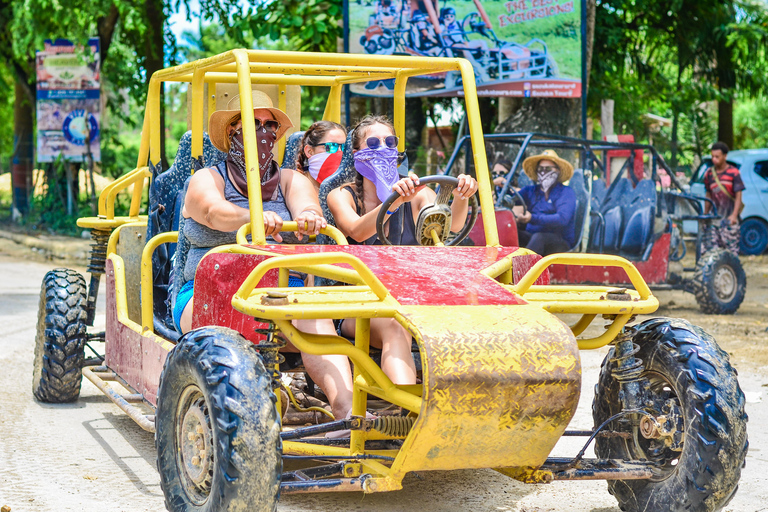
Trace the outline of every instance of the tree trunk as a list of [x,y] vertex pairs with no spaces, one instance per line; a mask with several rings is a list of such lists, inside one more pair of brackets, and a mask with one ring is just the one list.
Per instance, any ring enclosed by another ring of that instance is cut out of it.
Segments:
[[17,78],[15,88],[14,117],[14,151],[12,163],[12,178],[13,216],[24,215],[29,212],[29,204],[30,186],[32,179],[34,142],[33,137],[33,131],[35,114],[34,109],[34,102],[30,100],[28,93],[29,87],[26,83],[26,74]]
[[422,134],[426,125],[427,121],[423,106],[423,99],[419,97],[414,98],[406,98],[405,103],[405,143],[406,153],[408,157],[409,164],[412,168],[416,162],[418,152],[418,148],[422,145]]
[[[145,7],[148,25],[148,29],[145,42],[145,65],[147,81],[147,87],[153,73],[164,68],[164,29],[165,19],[164,6],[162,0],[145,0]],[[160,100],[161,148],[160,146],[162,170],[167,170],[169,166],[167,161],[165,143],[166,139],[165,128],[165,111],[164,84],[160,85]]]
[[718,140],[725,143],[730,149],[734,149],[734,138],[733,115],[733,100],[731,99],[727,101],[723,100],[718,102]]

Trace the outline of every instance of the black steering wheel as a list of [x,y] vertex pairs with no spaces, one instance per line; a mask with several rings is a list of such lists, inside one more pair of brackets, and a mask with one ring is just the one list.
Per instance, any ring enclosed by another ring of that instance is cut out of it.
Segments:
[[[450,232],[452,212],[448,203],[454,190],[458,185],[458,179],[451,176],[430,176],[419,179],[419,186],[434,183],[439,184],[440,188],[434,203],[423,207],[419,213],[418,220],[416,224],[416,238],[421,246],[431,246],[436,245],[436,240],[444,244]],[[401,197],[397,192],[393,192],[382,204],[376,222],[377,236],[383,245],[393,245],[384,231],[386,213],[394,202]],[[479,209],[476,193],[469,200],[470,213],[466,222],[455,238],[445,245],[456,246],[468,236],[476,221]]]
[[527,214],[528,210],[527,204],[518,191],[511,186],[501,202],[502,206],[511,210],[514,216],[513,206],[521,205],[523,208],[523,214]]

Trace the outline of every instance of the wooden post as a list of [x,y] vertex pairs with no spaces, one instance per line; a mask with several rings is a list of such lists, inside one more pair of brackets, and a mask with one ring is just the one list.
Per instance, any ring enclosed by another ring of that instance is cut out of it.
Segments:
[[610,99],[605,99],[601,101],[601,133],[603,138],[609,135],[614,135],[614,100]]

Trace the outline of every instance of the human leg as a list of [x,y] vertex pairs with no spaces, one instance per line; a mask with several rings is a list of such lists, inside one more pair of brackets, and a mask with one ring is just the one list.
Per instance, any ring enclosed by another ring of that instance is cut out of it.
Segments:
[[715,248],[719,247],[718,239],[719,241],[718,227],[714,224],[709,224],[704,228],[704,232],[702,236],[702,254],[706,253]]
[[732,225],[730,224],[721,228],[721,234],[720,236],[723,247],[730,252],[737,256],[739,255],[740,237],[740,224],[736,224]]
[[[411,350],[411,336],[394,318],[373,318],[371,322],[371,345],[382,350],[381,367],[385,374],[396,384],[416,384],[416,369]],[[354,319],[346,319],[342,324],[341,331],[343,335],[350,338],[354,337],[355,323]]]
[[543,256],[560,252],[568,251],[568,245],[563,238],[559,234],[538,232],[530,235],[530,241],[524,246],[527,248]]
[[520,229],[520,227],[518,227],[518,243],[520,247],[526,247],[527,249],[527,246],[531,239],[531,233],[528,232],[523,229]]
[[[342,355],[313,355],[302,352],[302,360],[307,372],[314,382],[318,384],[328,398],[335,418],[340,419],[346,417],[352,406],[352,376],[350,364],[348,358]],[[293,323],[297,329],[308,334],[336,335],[336,331],[331,320],[323,319],[316,320],[297,320]]]

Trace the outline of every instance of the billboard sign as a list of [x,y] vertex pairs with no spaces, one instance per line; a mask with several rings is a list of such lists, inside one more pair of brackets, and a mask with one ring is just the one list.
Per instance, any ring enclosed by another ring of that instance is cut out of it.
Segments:
[[[348,0],[348,51],[352,53],[449,57],[467,58],[473,67],[479,96],[578,98],[582,92],[582,0],[442,0]],[[452,96],[464,94],[459,73],[443,73],[409,79],[407,92],[409,96],[441,95]],[[395,85],[389,81],[352,85],[352,93],[368,95],[389,95]]]
[[94,161],[100,161],[100,95],[99,40],[94,38],[89,40],[87,50],[67,40],[45,41],[45,49],[36,53],[37,92],[36,110],[37,114],[37,162],[51,162],[60,157],[70,161],[82,161],[89,150]]

